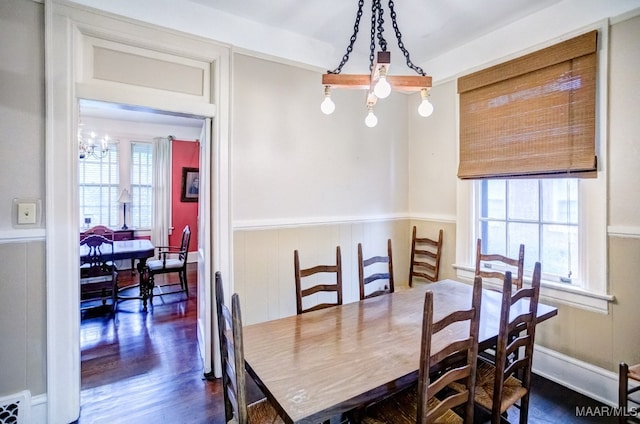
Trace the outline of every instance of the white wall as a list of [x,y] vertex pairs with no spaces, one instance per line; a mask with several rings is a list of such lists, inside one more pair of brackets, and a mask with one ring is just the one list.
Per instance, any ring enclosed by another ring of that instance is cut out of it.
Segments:
[[328,116],[321,112],[319,106],[324,97],[320,73],[237,54],[234,59],[232,131],[233,208],[234,226],[239,227],[318,222],[399,214],[404,215],[407,210],[407,158],[406,95],[395,93],[378,103],[375,110],[380,123],[374,128],[364,126],[366,113],[365,90],[334,90],[335,113]]

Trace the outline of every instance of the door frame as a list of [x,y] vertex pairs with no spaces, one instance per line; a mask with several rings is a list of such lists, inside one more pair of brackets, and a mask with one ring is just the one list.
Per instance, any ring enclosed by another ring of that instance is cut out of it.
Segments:
[[[210,200],[205,207],[205,216],[200,217],[201,224],[210,228],[211,249],[203,258],[209,270],[218,270],[231,277],[231,250],[229,115],[230,105],[230,51],[228,47],[209,40],[150,25],[58,0],[45,0],[45,67],[46,89],[45,157],[46,171],[46,251],[47,412],[48,422],[72,422],[78,419],[80,411],[79,272],[79,247],[77,241],[79,228],[77,182],[78,155],[76,134],[78,110],[77,98],[85,98],[151,108],[215,119],[214,132],[201,160],[210,163]],[[81,44],[89,35],[171,55],[179,55],[208,63],[210,67],[210,84],[205,101],[177,95],[168,92],[158,93],[139,87],[125,88],[98,81],[87,81]],[[211,371],[212,363],[204,363],[205,372]],[[212,285],[213,275],[205,277],[208,285]],[[205,346],[213,356],[218,356],[211,346]],[[207,307],[212,309],[213,299],[206,299]]]

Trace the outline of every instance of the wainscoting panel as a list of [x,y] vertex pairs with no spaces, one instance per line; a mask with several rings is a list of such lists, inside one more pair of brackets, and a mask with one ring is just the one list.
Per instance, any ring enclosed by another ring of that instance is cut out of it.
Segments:
[[410,232],[409,221],[404,219],[388,219],[390,220],[335,222],[321,224],[275,227],[271,226],[261,229],[255,226],[250,229],[235,229],[234,234],[234,275],[235,279],[232,283],[235,292],[239,293],[242,305],[244,323],[250,324],[292,315],[296,314],[294,267],[294,250],[298,249],[302,268],[322,264],[335,264],[335,254],[336,246],[340,245],[343,271],[343,302],[348,303],[359,300],[357,256],[357,243],[362,242],[365,256],[382,255],[386,253],[387,238],[391,238],[393,246],[394,274],[397,288],[407,284],[410,252]]

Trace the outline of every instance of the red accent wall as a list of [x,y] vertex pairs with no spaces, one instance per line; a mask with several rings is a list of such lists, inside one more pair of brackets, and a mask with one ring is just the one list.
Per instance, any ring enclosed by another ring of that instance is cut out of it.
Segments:
[[199,159],[200,143],[192,141],[173,140],[172,145],[172,226],[174,227],[173,234],[169,236],[169,244],[172,246],[180,246],[181,238],[183,227],[188,224],[190,226],[191,236],[189,247],[189,251],[197,251],[198,241],[198,202],[181,202],[182,167],[199,168],[200,158]]

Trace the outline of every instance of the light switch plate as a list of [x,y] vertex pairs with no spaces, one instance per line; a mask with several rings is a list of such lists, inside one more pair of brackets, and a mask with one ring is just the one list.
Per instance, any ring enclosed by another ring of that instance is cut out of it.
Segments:
[[42,221],[42,200],[35,198],[14,198],[12,204],[12,226],[17,229],[27,229],[40,228]]
[[18,203],[18,224],[35,224],[37,215],[36,203]]

